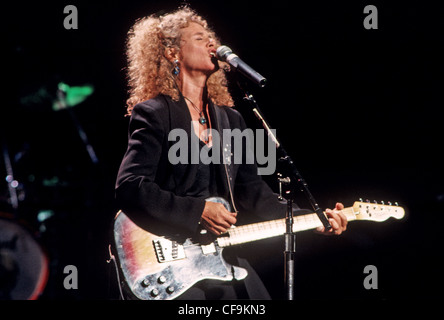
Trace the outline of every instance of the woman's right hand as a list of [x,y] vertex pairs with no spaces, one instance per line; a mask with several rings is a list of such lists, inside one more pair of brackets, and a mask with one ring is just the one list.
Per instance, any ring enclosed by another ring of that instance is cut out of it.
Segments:
[[201,223],[205,229],[209,231],[218,236],[226,232],[230,227],[236,223],[237,219],[236,220],[237,213],[229,212],[223,204],[209,201],[207,201],[204,208],[201,218]]

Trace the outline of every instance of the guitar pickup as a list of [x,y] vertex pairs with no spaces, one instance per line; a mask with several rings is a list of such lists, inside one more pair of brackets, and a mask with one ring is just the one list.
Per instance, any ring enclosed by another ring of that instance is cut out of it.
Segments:
[[206,255],[213,253],[216,253],[217,251],[216,247],[214,243],[211,243],[207,245],[201,245],[202,252],[205,256]]
[[153,244],[157,258],[160,263],[169,262],[186,258],[185,253],[184,247],[176,241],[172,241],[164,238],[158,238],[153,240]]

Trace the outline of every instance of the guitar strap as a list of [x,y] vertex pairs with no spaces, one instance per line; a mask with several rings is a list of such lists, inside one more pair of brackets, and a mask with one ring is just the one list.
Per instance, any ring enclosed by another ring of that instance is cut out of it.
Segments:
[[230,196],[231,204],[234,211],[237,212],[237,210],[234,201],[234,191],[232,166],[231,157],[232,153],[231,148],[231,141],[223,141],[223,130],[226,129],[231,130],[231,128],[227,114],[224,108],[213,104],[213,108],[218,131],[221,138],[220,149],[221,147],[222,162],[224,169],[225,176]]

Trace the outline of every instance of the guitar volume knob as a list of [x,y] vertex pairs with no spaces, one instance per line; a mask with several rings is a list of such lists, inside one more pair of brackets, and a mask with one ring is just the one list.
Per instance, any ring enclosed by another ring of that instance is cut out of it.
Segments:
[[141,283],[142,286],[146,288],[146,286],[147,288],[150,284],[149,280],[145,278]]
[[168,286],[166,290],[167,292],[167,293],[171,294],[174,293],[175,289],[174,286]]
[[165,283],[166,281],[166,277],[164,276],[160,276],[158,279],[158,283],[161,284]]
[[159,294],[159,290],[155,288],[153,289],[152,289],[150,293],[152,297],[157,297]]

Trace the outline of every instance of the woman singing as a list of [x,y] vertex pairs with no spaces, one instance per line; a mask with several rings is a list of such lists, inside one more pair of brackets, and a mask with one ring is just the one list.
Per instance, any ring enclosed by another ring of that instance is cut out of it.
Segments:
[[[212,234],[221,235],[233,226],[264,220],[270,220],[285,217],[286,206],[277,200],[277,196],[260,177],[255,163],[206,162],[199,159],[198,163],[191,161],[173,162],[169,150],[176,141],[171,141],[168,134],[175,128],[187,133],[189,145],[186,159],[192,159],[192,153],[204,150],[209,154],[216,148],[224,148],[213,142],[211,130],[220,132],[224,129],[247,129],[241,114],[233,109],[233,101],[228,91],[223,63],[214,58],[219,42],[205,20],[187,7],[159,17],[154,15],[138,20],[130,31],[127,44],[128,70],[130,94],[127,104],[130,117],[128,147],[121,164],[116,183],[116,197],[121,208],[139,227],[162,234],[166,232],[195,235],[202,226]],[[219,282],[206,280],[199,282],[179,297],[183,299],[270,299],[269,293],[244,256],[239,256],[235,250],[225,250],[227,260],[248,270],[249,275],[243,281]],[[347,219],[340,211],[344,206],[338,203],[334,210],[327,209],[326,213],[333,228],[329,230],[319,229],[319,233],[340,235],[346,228]],[[215,196],[224,198],[229,201],[233,210],[227,210],[223,204],[204,200]],[[198,139],[198,149],[192,147],[193,137]]]

